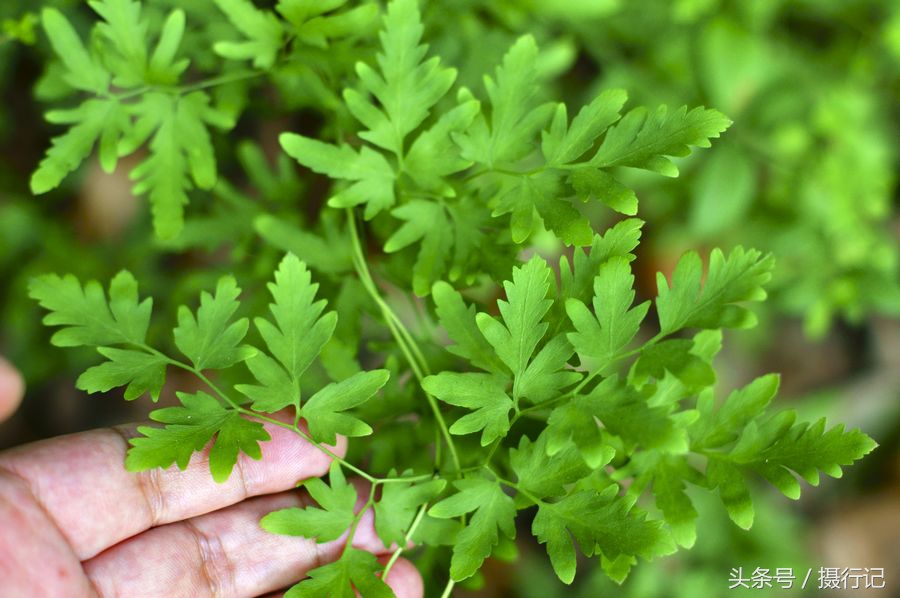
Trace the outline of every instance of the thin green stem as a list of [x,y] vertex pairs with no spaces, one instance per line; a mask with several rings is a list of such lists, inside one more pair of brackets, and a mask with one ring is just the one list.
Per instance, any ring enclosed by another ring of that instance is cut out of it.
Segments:
[[386,580],[391,569],[399,558],[402,553],[409,544],[414,533],[423,519],[429,503],[425,502],[419,509],[410,527],[404,537],[403,543],[395,550],[386,564],[383,571],[382,579]]
[[522,488],[516,483],[505,479],[496,474],[494,471],[489,468],[488,469],[496,478],[497,482],[515,490],[533,502],[538,505],[543,505],[544,503],[541,499]]
[[257,78],[266,74],[266,71],[241,71],[222,75],[194,83],[178,87],[177,91],[182,94],[192,93],[191,92],[204,90],[209,88]]
[[[354,255],[354,264],[362,283],[373,300],[380,309],[387,325],[398,344],[421,386],[429,370],[427,362],[417,344],[398,317],[382,298],[368,268],[363,251],[355,220],[355,215],[352,209],[348,209],[348,220]],[[445,420],[441,412],[436,399],[423,388],[423,392],[438,425],[452,459],[457,473],[461,468],[461,461]]]
[[219,86],[260,77],[267,74],[263,71],[241,71],[210,78],[189,84],[179,86],[171,85],[146,85],[119,93],[108,93],[104,96],[118,101],[127,100],[144,94],[153,91],[182,95]]
[[449,579],[446,586],[441,594],[441,598],[449,598],[453,589],[455,585],[455,581],[453,579]]
[[375,479],[375,483],[381,484],[402,483],[414,483],[432,479],[434,478],[434,474],[423,474],[417,476],[399,477],[377,478]]
[[356,514],[349,530],[343,553],[352,548],[353,539],[364,514],[374,503],[374,497],[377,486],[378,485],[372,484],[370,488],[369,494],[366,502],[357,514]]

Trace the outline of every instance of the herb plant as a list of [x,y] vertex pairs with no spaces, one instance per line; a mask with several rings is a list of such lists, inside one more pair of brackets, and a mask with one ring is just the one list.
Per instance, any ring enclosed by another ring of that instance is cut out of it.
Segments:
[[[204,388],[176,394],[180,405],[156,410],[131,444],[125,466],[133,471],[187,464],[193,454],[208,447],[211,474],[218,482],[229,478],[240,452],[257,459],[268,436],[262,422],[288,428],[335,458],[327,479],[304,483],[317,506],[276,511],[260,521],[266,531],[330,541],[355,530],[366,510],[374,508],[376,532],[394,554],[385,566],[348,543],[338,560],[314,570],[289,596],[389,596],[381,577],[408,550],[441,581],[436,595],[475,577],[488,557],[510,555],[520,513],[534,515],[529,531],[545,547],[559,580],[574,580],[580,551],[621,582],[635,563],[694,545],[697,515],[686,485],[716,494],[737,526],[749,529],[754,519],[749,480],[761,477],[790,498],[800,497],[799,477],[816,486],[821,471],[833,477],[876,446],[865,434],[768,408],[778,389],[777,375],[764,376],[728,393],[717,387],[715,361],[726,329],[746,329],[757,323],[748,303],[762,301],[776,262],[752,248],[684,254],[670,275],[657,274],[655,297],[638,303],[632,266],[641,235],[637,195],[621,174],[629,168],[677,177],[676,159],[711,144],[731,123],[722,113],[702,107],[629,107],[625,91],[608,88],[578,109],[544,98],[540,52],[534,36],[519,37],[476,89],[457,84],[457,71],[430,53],[416,0],[392,0],[382,13],[375,3],[280,1],[273,12],[243,0],[214,1],[231,24],[226,38],[210,45],[221,63],[197,50],[195,68],[182,52],[190,11],[145,11],[133,0],[97,0],[89,3],[99,18],[86,45],[60,11],[45,9],[41,22],[61,62],[51,77],[79,97],[47,118],[68,127],[55,141],[30,181],[35,194],[51,190],[96,149],[103,167],[112,170],[120,157],[139,152],[135,192],[148,196],[157,235],[177,244],[180,235],[245,234],[247,225],[269,245],[287,250],[263,291],[255,268],[240,283],[228,274],[191,304],[178,307],[171,337],[163,334],[165,313],[151,327],[153,299],[140,297],[136,276],[123,270],[108,285],[52,274],[33,279],[29,293],[46,309],[57,347],[95,347],[104,360],[79,376],[77,387],[92,394],[123,387],[125,400],[160,397],[172,368],[190,372]],[[326,208],[299,226],[280,216],[298,207],[251,201],[219,181],[214,131],[234,128],[253,83],[267,76],[276,82],[293,68],[334,114],[318,134],[284,132],[280,147],[302,166],[306,183],[332,181]],[[200,234],[183,216],[193,188],[218,189],[225,211],[237,208],[235,228]],[[372,27],[380,27],[375,56],[353,63],[347,56],[364,55]],[[347,459],[331,452],[338,435],[355,439]],[[325,70],[302,70],[329,50],[336,56]],[[369,482],[361,511],[352,475]],[[598,232],[598,210],[615,223]],[[568,247],[557,262],[544,256]]]

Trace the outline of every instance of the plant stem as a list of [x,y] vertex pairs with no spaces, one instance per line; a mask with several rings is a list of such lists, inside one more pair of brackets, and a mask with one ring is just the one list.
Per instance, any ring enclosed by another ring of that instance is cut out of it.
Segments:
[[429,504],[426,501],[419,509],[410,527],[404,537],[403,543],[396,549],[385,566],[383,572],[382,579],[386,580],[387,576],[391,569],[407,546],[410,542],[412,537],[423,518]]
[[102,96],[119,101],[130,99],[152,91],[156,91],[184,95],[193,92],[219,86],[260,77],[267,74],[263,71],[239,71],[239,72],[227,74],[180,86],[164,85],[145,85],[119,93],[106,93]]
[[377,486],[378,485],[372,484],[370,488],[369,494],[366,502],[357,514],[356,514],[349,530],[345,546],[342,554],[352,548],[352,542],[361,520],[365,513],[374,503],[374,497]]
[[441,598],[449,598],[453,589],[455,585],[455,581],[453,579],[449,579],[441,595]]
[[[362,283],[373,300],[380,309],[391,332],[408,362],[421,386],[429,369],[427,363],[417,344],[403,324],[390,307],[382,298],[372,277],[366,262],[352,209],[348,209],[348,220],[354,255],[354,264]],[[461,468],[461,463],[454,442],[435,398],[422,387],[423,391],[446,444],[457,473]]]

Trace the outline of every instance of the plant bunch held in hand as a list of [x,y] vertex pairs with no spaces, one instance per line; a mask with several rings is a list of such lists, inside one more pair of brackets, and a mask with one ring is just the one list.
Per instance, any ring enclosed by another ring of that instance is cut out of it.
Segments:
[[[517,534],[526,529],[545,547],[555,572],[565,584],[574,580],[580,552],[621,581],[635,563],[693,545],[697,515],[686,487],[718,494],[736,525],[752,525],[751,479],[764,479],[793,499],[800,495],[798,476],[815,486],[821,471],[833,476],[875,447],[866,435],[768,408],[779,386],[773,374],[727,393],[716,387],[716,361],[724,330],[755,325],[748,303],[763,300],[774,258],[743,248],[682,256],[670,276],[658,274],[654,299],[637,303],[632,265],[641,235],[637,196],[616,177],[620,168],[637,168],[677,177],[673,160],[719,136],[731,122],[713,109],[625,107],[626,92],[608,89],[578,110],[542,98],[538,46],[530,35],[517,40],[478,90],[456,86],[456,71],[429,54],[416,0],[392,0],[383,16],[377,54],[342,76],[342,107],[357,123],[353,132],[332,126],[333,140],[285,132],[280,144],[312,181],[321,174],[333,181],[323,213],[294,237],[273,217],[256,219],[262,240],[296,250],[283,257],[266,286],[271,304],[262,307],[263,281],[225,276],[193,306],[179,306],[170,338],[151,330],[152,300],[140,298],[135,277],[123,270],[104,291],[100,284],[50,274],[33,280],[31,294],[48,312],[56,346],[94,346],[104,360],[80,376],[77,387],[91,393],[124,387],[125,399],[158,398],[173,368],[195,375],[203,389],[176,393],[181,405],[157,410],[131,446],[125,466],[133,471],[187,464],[194,453],[208,448],[210,469],[217,482],[228,478],[240,453],[260,459],[265,422],[292,430],[334,458],[329,475],[304,483],[316,506],[275,511],[261,520],[265,530],[328,542],[355,532],[365,511],[374,510],[376,532],[395,551],[385,566],[349,542],[337,560],[313,570],[289,596],[390,596],[380,577],[406,551],[428,574],[437,595],[476,577],[487,558],[512,554]],[[33,181],[38,191],[54,184],[98,143],[104,163],[152,138],[149,157],[134,173],[153,203],[159,233],[177,236],[189,188],[213,183],[216,168],[205,125],[224,125],[204,91],[185,86],[156,91],[146,72],[170,87],[186,67],[177,55],[185,15],[175,10],[165,21],[149,59],[143,36],[127,37],[125,24],[140,17],[140,5],[126,0],[96,1],[100,55],[89,54],[58,12],[44,12],[44,29],[79,52],[60,55],[79,91],[98,95],[54,120],[76,124],[55,143]],[[249,60],[264,76],[290,44],[324,42],[359,9],[311,17],[310,3],[282,0],[274,13],[239,0],[216,1],[246,38],[215,46],[228,60]],[[330,451],[339,435],[354,439],[345,459]],[[597,210],[621,215],[615,224],[597,230]],[[369,482],[361,510],[351,475]],[[109,95],[109,81],[136,91]],[[134,60],[148,64],[144,76],[132,71]]]

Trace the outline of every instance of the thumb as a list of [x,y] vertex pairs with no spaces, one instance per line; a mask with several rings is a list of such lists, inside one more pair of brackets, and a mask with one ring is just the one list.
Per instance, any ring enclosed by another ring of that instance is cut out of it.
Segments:
[[7,420],[17,408],[23,397],[25,388],[23,379],[20,373],[7,361],[0,356],[0,422]]

